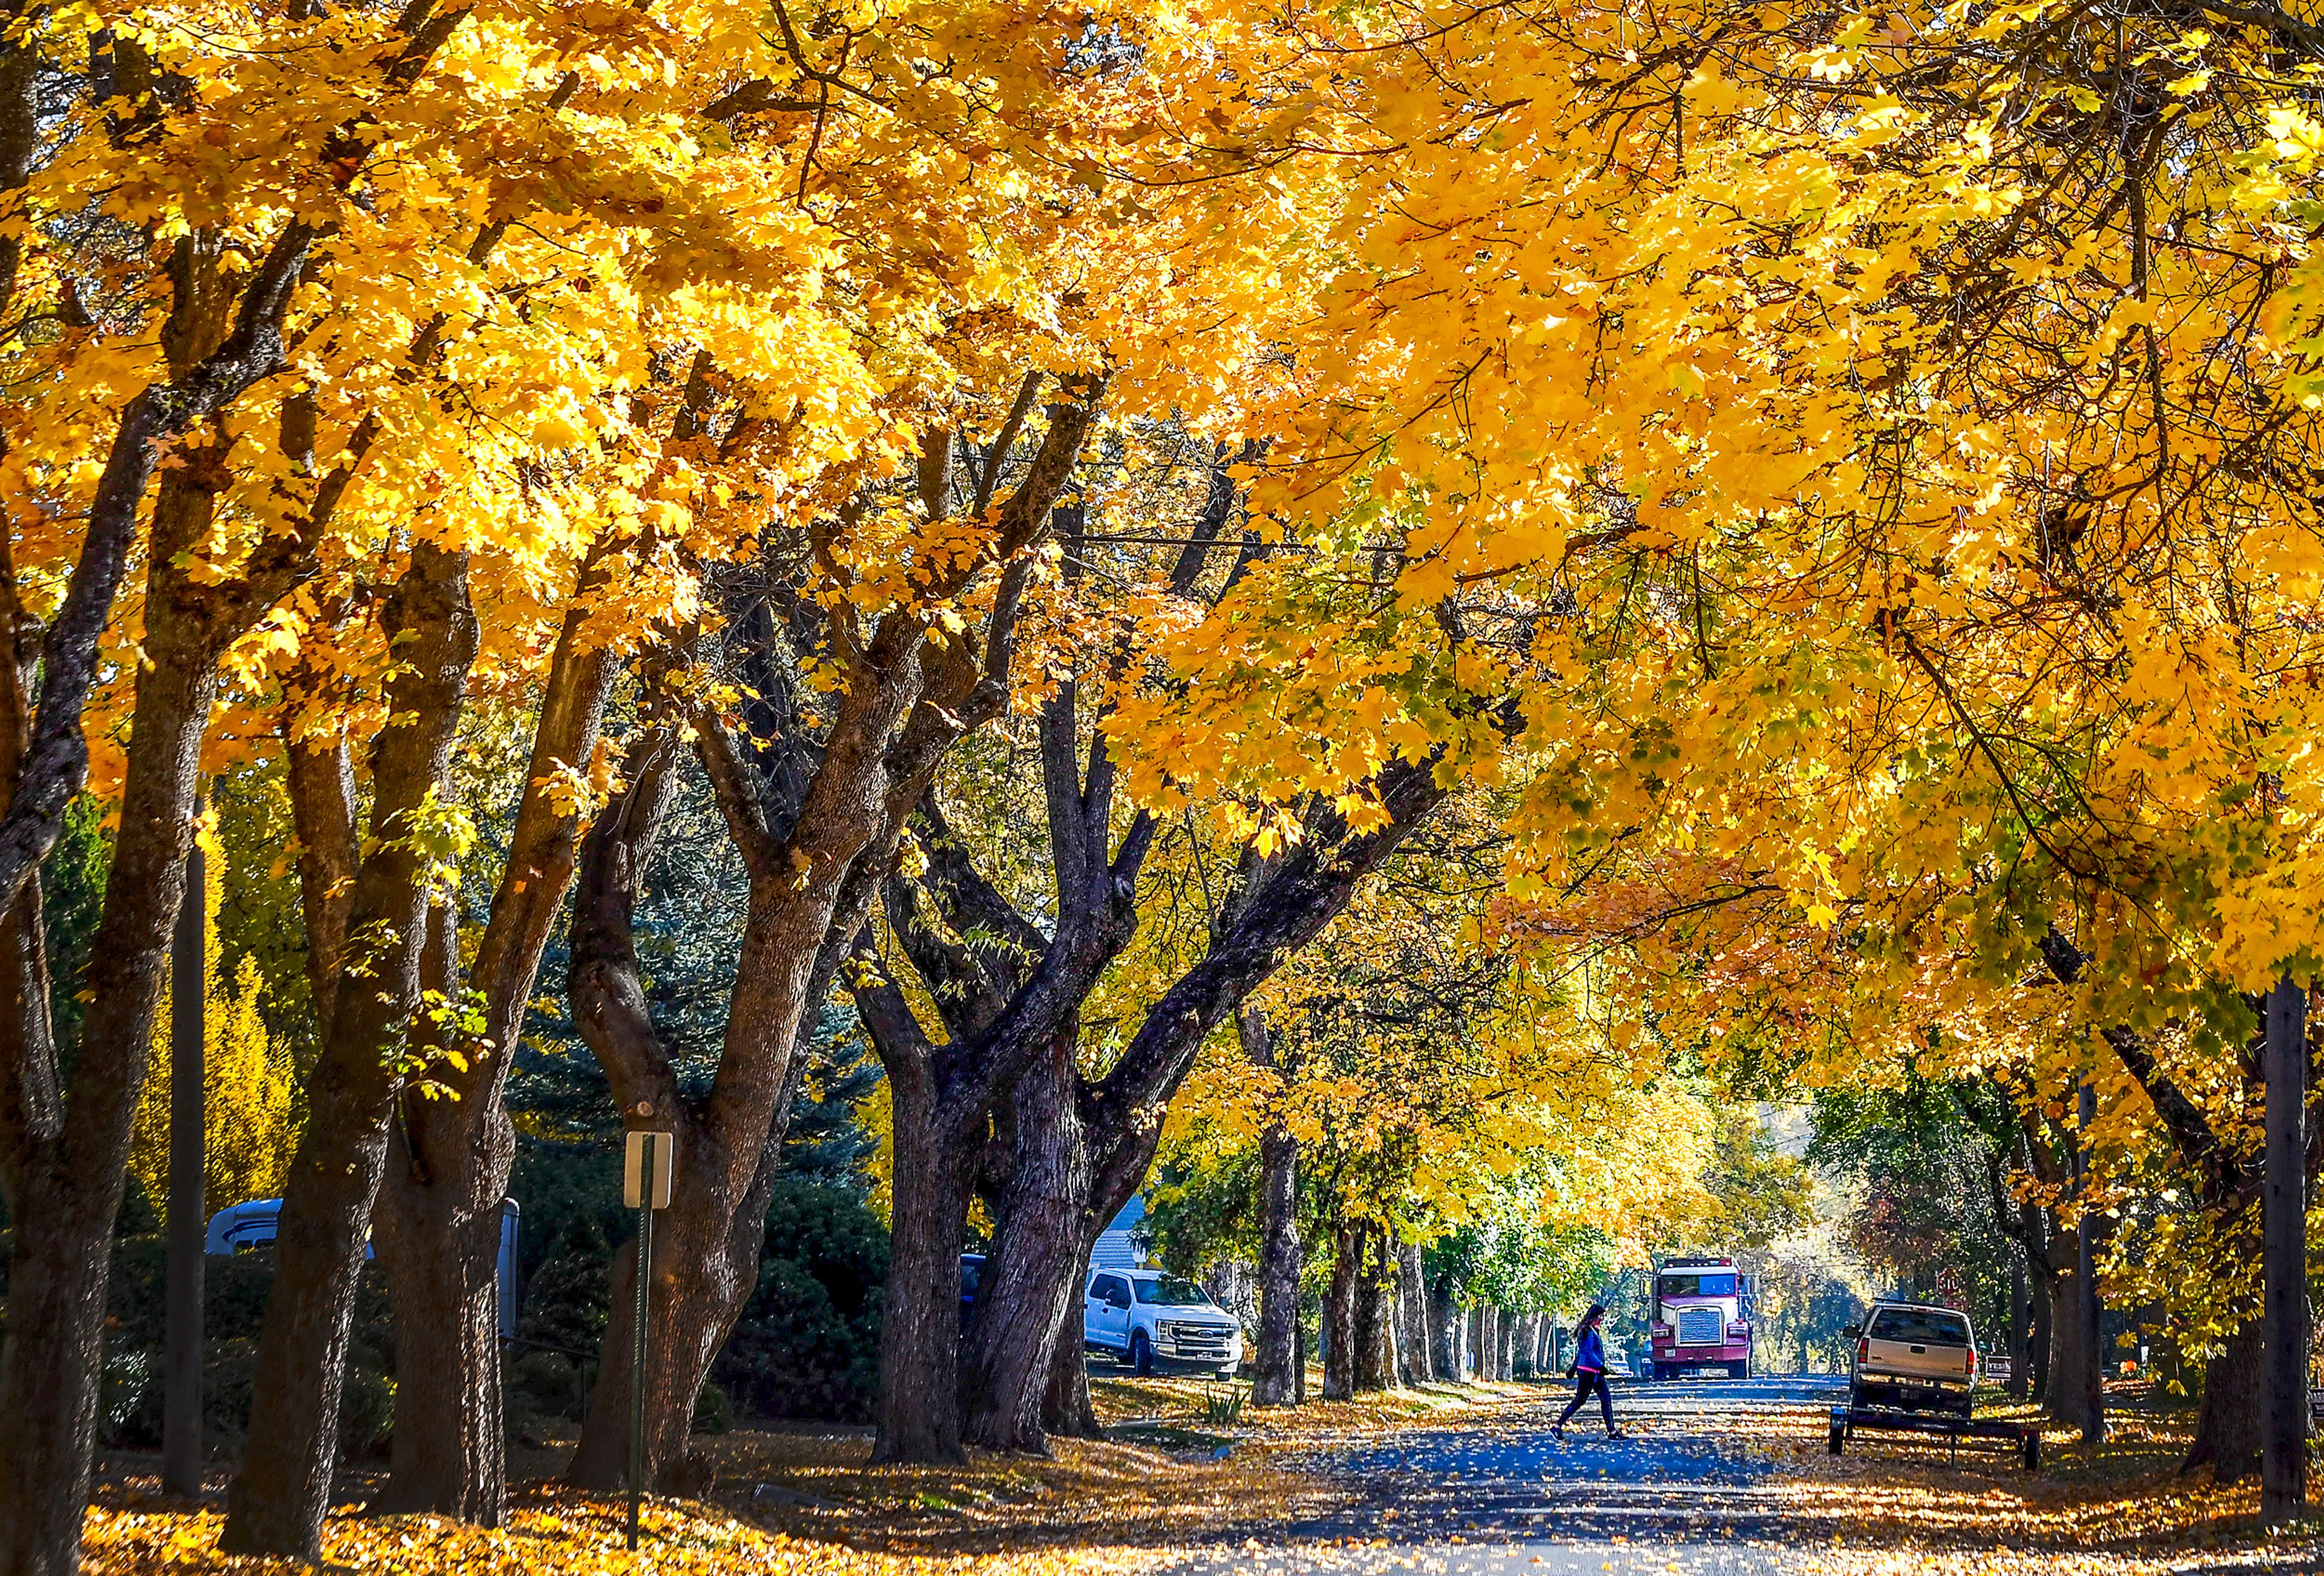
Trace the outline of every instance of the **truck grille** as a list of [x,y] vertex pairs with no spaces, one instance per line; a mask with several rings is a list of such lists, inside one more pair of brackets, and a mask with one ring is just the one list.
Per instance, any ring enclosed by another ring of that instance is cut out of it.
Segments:
[[1677,1343],[1683,1346],[1715,1346],[1722,1343],[1725,1323],[1722,1311],[1715,1307],[1690,1307],[1678,1310],[1675,1322]]
[[1214,1356],[1223,1359],[1229,1351],[1231,1332],[1230,1327],[1206,1324],[1186,1323],[1167,1323],[1160,1326],[1158,1332],[1176,1348],[1178,1354],[1187,1356]]

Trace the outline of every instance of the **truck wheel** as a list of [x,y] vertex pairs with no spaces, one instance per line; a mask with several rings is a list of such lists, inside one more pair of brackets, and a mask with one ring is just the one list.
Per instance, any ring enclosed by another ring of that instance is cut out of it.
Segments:
[[1837,1416],[1831,1420],[1828,1437],[1828,1453],[1834,1456],[1842,1455],[1845,1437],[1844,1422]]
[[2022,1434],[2021,1462],[2024,1469],[2030,1470],[2038,1469],[2040,1462],[2041,1434],[2038,1429],[2026,1428]]
[[1738,1361],[1733,1361],[1727,1364],[1729,1378],[1737,1379],[1748,1379],[1749,1376],[1749,1367],[1748,1359]]
[[1153,1370],[1153,1356],[1148,1338],[1143,1331],[1137,1331],[1131,1336],[1128,1359],[1130,1366],[1141,1377],[1149,1376]]

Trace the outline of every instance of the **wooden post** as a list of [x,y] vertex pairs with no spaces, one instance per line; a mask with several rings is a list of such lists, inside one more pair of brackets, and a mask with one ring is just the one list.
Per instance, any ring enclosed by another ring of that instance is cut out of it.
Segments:
[[206,857],[198,837],[188,857],[184,890],[176,921],[171,946],[170,1129],[166,1252],[162,1479],[167,1493],[197,1498],[202,1489],[202,1370],[204,1349],[206,1187],[205,1005],[206,1001]]
[[[2095,1447],[2104,1437],[2102,1311],[2096,1281],[2097,1222],[2087,1206],[2078,1219],[2076,1275],[2077,1310],[2081,1341],[2082,1371],[2071,1378],[2081,1415],[2081,1435],[2084,1444]],[[2095,1090],[2087,1081],[2080,1088],[2078,1099],[2079,1127],[2074,1152],[2078,1193],[2086,1194],[2089,1188],[2089,1130],[2095,1123]]]
[[2265,1138],[2263,1206],[2264,1246],[2264,1425],[2262,1517],[2269,1526],[2299,1519],[2304,1510],[2308,1418],[2304,1119],[2307,1078],[2306,989],[2288,975],[2280,980],[2267,999],[2264,1044]]

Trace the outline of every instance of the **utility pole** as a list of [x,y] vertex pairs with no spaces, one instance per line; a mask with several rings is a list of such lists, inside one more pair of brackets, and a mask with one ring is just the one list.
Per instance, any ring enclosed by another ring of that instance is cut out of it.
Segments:
[[184,890],[173,933],[171,977],[170,1133],[166,1254],[163,1438],[164,1492],[198,1498],[202,1489],[202,1369],[204,1342],[206,1168],[205,1013],[206,997],[206,856],[198,834],[188,858]]
[[2097,1222],[2087,1199],[2089,1188],[2089,1133],[2095,1121],[2095,1090],[2086,1080],[2078,1091],[2079,1131],[2075,1148],[2078,1192],[2085,1195],[2077,1227],[2077,1306],[2083,1370],[2072,1378],[2082,1414],[2081,1435],[2084,1444],[2094,1447],[2104,1438],[2102,1313],[2096,1280]]
[[2304,1147],[2307,1064],[2305,987],[2286,974],[2267,997],[2264,1040],[2265,1140],[2263,1205],[2264,1249],[2263,1386],[2264,1393],[2262,1516],[2270,1526],[2299,1519],[2304,1511],[2308,1412]]

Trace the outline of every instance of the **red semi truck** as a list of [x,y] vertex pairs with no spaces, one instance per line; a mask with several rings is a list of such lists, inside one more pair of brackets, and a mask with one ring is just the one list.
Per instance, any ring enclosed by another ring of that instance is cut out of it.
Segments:
[[1731,1257],[1674,1255],[1665,1258],[1656,1270],[1650,1315],[1650,1378],[1665,1379],[1699,1369],[1717,1369],[1737,1379],[1749,1378],[1753,1288],[1750,1277],[1738,1272]]

